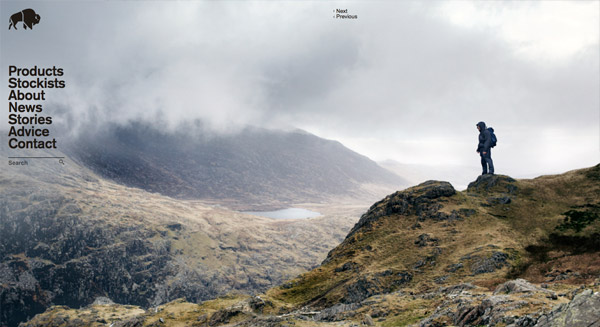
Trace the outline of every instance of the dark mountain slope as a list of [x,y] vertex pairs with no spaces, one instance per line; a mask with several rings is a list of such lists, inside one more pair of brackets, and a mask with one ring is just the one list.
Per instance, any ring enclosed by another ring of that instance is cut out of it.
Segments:
[[382,168],[369,159],[346,148],[338,142],[323,139],[304,132],[287,132],[248,128],[237,134],[221,136],[207,136],[200,131],[165,133],[147,125],[135,123],[125,126],[111,126],[102,132],[90,133],[80,137],[68,147],[68,153],[86,166],[103,176],[123,184],[178,198],[235,199],[248,204],[268,203],[272,199],[282,202],[316,202],[338,196],[354,196],[365,191],[360,188],[366,184],[375,184],[397,189],[407,182],[396,175]]

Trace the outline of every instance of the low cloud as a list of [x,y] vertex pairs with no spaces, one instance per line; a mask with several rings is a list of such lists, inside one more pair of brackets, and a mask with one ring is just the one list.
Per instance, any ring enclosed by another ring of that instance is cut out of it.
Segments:
[[[598,130],[599,87],[598,36],[582,38],[579,45],[568,44],[570,51],[556,56],[545,35],[540,35],[533,56],[523,54],[520,40],[510,39],[515,28],[504,18],[538,11],[535,3],[520,5],[499,3],[483,8],[473,6],[476,13],[502,12],[503,18],[488,26],[468,17],[457,17],[446,2],[436,4],[376,2],[372,3],[170,2],[60,2],[51,4],[40,2],[37,6],[43,21],[26,35],[3,31],[2,65],[59,65],[66,69],[67,90],[54,92],[48,107],[74,131],[80,126],[110,122],[123,123],[132,120],[156,121],[164,128],[176,129],[180,124],[196,120],[216,133],[232,133],[246,125],[274,128],[302,128],[327,138],[342,140],[344,144],[377,160],[389,158],[414,163],[470,163],[476,137],[475,122],[484,120],[497,129],[499,138],[498,159],[508,163],[508,173],[522,174],[542,165],[556,170],[600,161]],[[333,20],[331,10],[341,6],[360,17],[354,21]],[[564,11],[563,20],[574,21],[582,10]],[[17,9],[18,3],[2,2],[2,14]],[[557,12],[539,4],[542,18]],[[535,20],[536,31],[543,31],[543,20]],[[582,18],[599,24],[597,14]],[[539,152],[556,153],[551,162]],[[535,60],[545,52],[553,60]],[[591,150],[587,153],[576,150],[580,145]],[[548,131],[560,131],[549,138]]]

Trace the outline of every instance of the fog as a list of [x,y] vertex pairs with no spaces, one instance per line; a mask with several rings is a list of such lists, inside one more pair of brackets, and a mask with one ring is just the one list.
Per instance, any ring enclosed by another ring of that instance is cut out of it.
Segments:
[[[67,126],[72,136],[88,131],[90,126],[144,119],[170,131],[195,120],[216,134],[235,133],[247,125],[281,129],[299,128],[339,142],[377,161],[390,159],[407,164],[477,167],[479,158],[475,151],[477,140],[476,122],[483,120],[497,131],[498,146],[492,151],[498,172],[516,177],[563,171],[597,164],[600,160],[599,2],[408,2],[203,2],[199,1],[165,2],[64,1],[27,3],[41,15],[41,22],[31,30],[2,30],[1,64],[3,81],[8,80],[8,65],[64,67],[67,86],[64,90],[51,90],[43,111]],[[19,1],[2,1],[1,18],[23,9]],[[347,8],[349,13],[359,15],[357,20],[336,20],[331,15],[335,8]],[[2,88],[2,95],[6,100],[8,88]]]

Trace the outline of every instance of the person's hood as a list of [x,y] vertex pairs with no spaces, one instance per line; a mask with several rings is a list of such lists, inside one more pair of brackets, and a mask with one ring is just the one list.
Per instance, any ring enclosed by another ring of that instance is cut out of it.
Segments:
[[486,128],[486,124],[482,121],[476,124],[478,125],[476,126],[480,127],[481,131],[484,131]]

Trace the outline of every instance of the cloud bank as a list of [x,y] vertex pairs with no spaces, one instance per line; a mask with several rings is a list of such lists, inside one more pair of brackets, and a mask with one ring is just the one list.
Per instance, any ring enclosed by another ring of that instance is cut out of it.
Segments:
[[[52,97],[57,119],[67,122],[73,132],[80,126],[134,120],[158,121],[164,128],[175,129],[183,122],[198,120],[216,133],[233,133],[247,124],[272,128],[301,128],[327,138],[336,139],[355,150],[377,160],[392,159],[407,163],[477,165],[475,124],[482,119],[497,130],[500,145],[493,151],[500,173],[522,175],[560,171],[599,163],[600,157],[598,2],[398,2],[77,2],[35,2],[43,21],[27,34],[2,30],[2,77],[6,81],[8,64],[64,66],[69,86]],[[360,17],[356,20],[335,20],[331,13],[336,8],[345,8]],[[20,8],[20,2],[2,2],[2,17]]]

